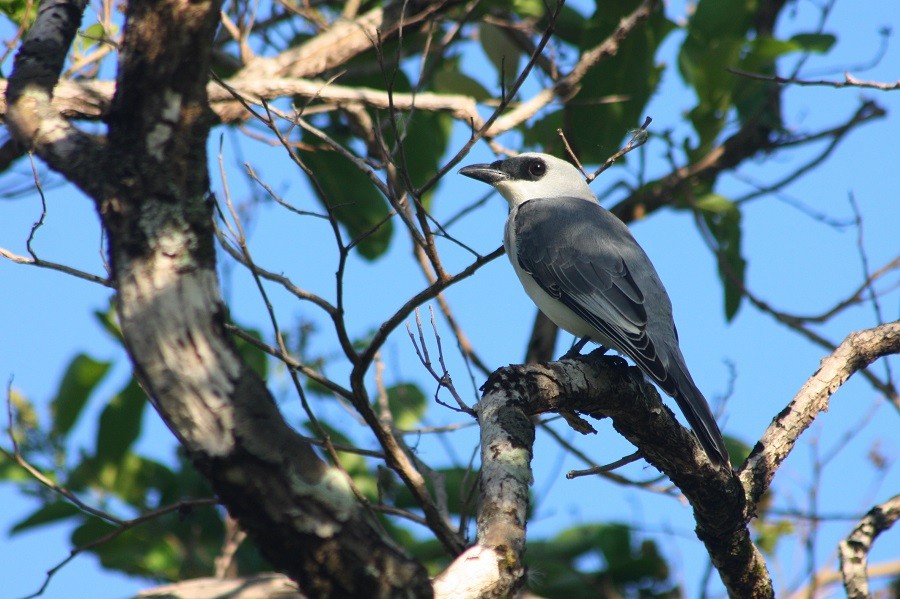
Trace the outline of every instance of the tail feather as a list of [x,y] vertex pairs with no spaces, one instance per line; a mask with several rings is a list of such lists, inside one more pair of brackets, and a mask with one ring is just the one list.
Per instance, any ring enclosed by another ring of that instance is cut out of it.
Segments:
[[686,368],[676,368],[670,373],[673,377],[676,389],[672,395],[708,456],[715,463],[731,467],[730,461],[723,437],[715,419],[704,396],[694,383]]

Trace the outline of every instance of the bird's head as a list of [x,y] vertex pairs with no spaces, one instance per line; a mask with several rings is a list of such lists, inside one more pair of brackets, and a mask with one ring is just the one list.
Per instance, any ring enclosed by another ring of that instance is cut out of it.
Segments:
[[459,173],[466,176],[489,184],[496,188],[512,207],[532,199],[565,196],[581,198],[592,201],[597,201],[580,171],[568,162],[547,154],[539,153],[524,153],[516,157],[496,161],[489,164],[473,164],[460,169]]

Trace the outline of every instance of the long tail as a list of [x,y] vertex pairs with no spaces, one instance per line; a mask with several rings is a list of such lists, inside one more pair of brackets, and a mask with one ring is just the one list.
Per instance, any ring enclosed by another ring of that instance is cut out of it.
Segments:
[[720,430],[705,398],[693,381],[682,360],[680,364],[676,363],[669,374],[673,379],[676,389],[673,395],[675,400],[710,459],[717,464],[731,466],[726,447]]

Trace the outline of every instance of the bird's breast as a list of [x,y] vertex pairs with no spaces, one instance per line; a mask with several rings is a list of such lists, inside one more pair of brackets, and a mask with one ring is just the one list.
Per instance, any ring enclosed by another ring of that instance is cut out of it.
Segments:
[[545,291],[537,282],[533,276],[521,267],[518,258],[516,243],[515,218],[518,211],[518,205],[511,210],[505,227],[504,242],[506,253],[525,291],[530,298],[545,315],[559,327],[580,338],[585,336],[589,336],[602,344],[604,340],[599,337],[596,329],[557,299]]

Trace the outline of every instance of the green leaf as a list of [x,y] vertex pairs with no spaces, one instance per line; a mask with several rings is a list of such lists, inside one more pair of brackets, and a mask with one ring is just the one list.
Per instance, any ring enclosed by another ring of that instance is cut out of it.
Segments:
[[515,13],[521,17],[528,19],[539,19],[544,16],[547,10],[546,3],[542,0],[512,0],[512,8]]
[[803,33],[791,36],[790,41],[798,45],[806,51],[822,54],[828,53],[837,40],[836,36],[832,34],[822,33]]
[[[449,114],[423,111],[417,111],[406,121],[406,127],[403,133],[404,163],[413,185],[419,187],[431,178],[440,166],[440,160],[447,148],[453,123],[452,118]],[[433,189],[419,199],[428,209]],[[394,135],[386,135],[386,139],[392,140]]]
[[0,452],[0,481],[8,481],[18,483],[30,480],[34,478],[22,467],[4,452]]
[[18,443],[27,445],[29,437],[28,432],[40,429],[40,421],[38,413],[32,402],[15,388],[11,388],[8,393],[8,399],[14,420],[12,424],[12,433]]
[[[15,26],[25,25],[27,29],[32,24],[36,15],[39,3],[37,2],[29,2],[26,0],[0,0],[0,12],[10,19]],[[28,10],[26,14],[26,7]]]
[[767,36],[765,37],[757,38],[752,41],[747,57],[741,62],[744,64],[755,64],[764,63],[769,64],[776,59],[801,49],[800,45],[792,41],[779,39]]
[[[474,511],[474,503],[477,497],[475,487],[478,483],[478,473],[468,468],[452,467],[435,470],[435,475],[442,480],[442,492],[446,492],[448,511],[454,515],[460,515],[464,511],[471,515]],[[397,507],[407,509],[417,509],[421,507],[405,485],[396,485],[394,503]],[[433,484],[435,477],[428,477],[426,482],[430,492],[433,496],[435,492]]]
[[469,96],[478,101],[484,101],[492,98],[492,94],[480,83],[474,79],[460,72],[459,69],[458,60],[447,60],[435,74],[433,80],[434,91],[445,94],[456,94]]
[[482,48],[489,59],[494,66],[498,76],[498,81],[503,81],[506,86],[515,80],[518,73],[522,50],[503,30],[498,27],[482,22],[479,26],[479,38]]
[[773,522],[765,521],[758,521],[754,527],[757,532],[755,542],[760,548],[764,552],[769,555],[774,555],[778,541],[787,536],[795,534],[795,527],[793,522],[786,520],[777,520]]
[[755,0],[699,0],[687,26],[689,34],[702,40],[708,42],[723,38],[743,38],[751,26],[757,8]]
[[80,37],[83,49],[87,50],[96,45],[105,37],[105,30],[102,24],[98,23],[95,23],[82,31]]
[[740,439],[727,435],[723,435],[727,451],[733,465],[734,464],[742,464],[749,456],[753,448]]
[[[256,346],[236,335],[232,337],[240,355],[245,363],[262,379],[266,381],[268,374],[268,355]],[[262,340],[262,335],[258,330],[241,327],[243,331],[258,340]]]
[[373,260],[384,254],[389,247],[393,226],[389,218],[390,208],[385,199],[365,174],[345,157],[330,149],[323,148],[313,152],[300,152],[300,157],[311,170],[317,183],[314,187],[318,200],[328,208],[341,225],[345,228],[350,239],[364,258]]
[[[126,531],[100,544],[92,546],[89,550],[99,557],[101,563],[104,567],[135,575],[150,576],[170,580],[178,579],[184,553],[176,537],[169,530],[162,536],[169,519],[160,519],[153,526],[139,526]],[[87,545],[113,532],[117,527],[96,518],[90,518],[73,532],[70,541],[75,546]]]
[[425,412],[427,405],[424,393],[414,384],[404,383],[387,388],[388,402],[396,426],[401,429],[410,429],[418,424]]
[[[654,12],[643,26],[621,42],[617,54],[608,58],[598,68],[592,69],[583,78],[578,92],[571,102],[567,102],[563,110],[563,130],[575,153],[583,163],[601,163],[616,152],[629,132],[644,121],[647,103],[659,84],[662,68],[657,62],[655,56],[659,46],[674,26],[660,10]],[[636,6],[637,2],[620,0],[605,5],[592,16],[584,33],[585,39],[592,40],[594,45],[612,33],[618,25],[620,19]],[[556,129],[535,125],[535,131],[543,130],[545,137],[539,145],[552,153],[562,154]],[[557,116],[549,115],[550,120],[556,120]]]
[[752,26],[755,3],[742,0],[701,0],[687,25],[687,34],[678,54],[679,71],[685,82],[693,88],[698,98],[698,104],[688,113],[692,124],[699,137],[699,144],[689,155],[690,160],[709,151],[725,124],[734,103],[734,89],[740,79],[727,70],[741,66],[741,58],[748,44],[748,34]]
[[113,397],[101,414],[98,427],[96,447],[96,455],[100,462],[106,464],[118,464],[122,459],[139,436],[141,431],[143,414],[146,403],[146,396],[135,378],[131,378],[125,387]]
[[[116,494],[123,501],[141,510],[149,509],[163,504],[172,503],[193,493],[188,492],[182,493],[177,487],[176,474],[163,464],[129,452],[120,461],[104,472],[108,471],[111,479],[107,488]],[[158,498],[154,505],[148,505],[148,497],[152,496],[151,490],[158,491]]]
[[[637,543],[629,526],[616,523],[577,526],[567,529],[549,541],[536,541],[529,544],[529,559],[536,563],[540,563],[543,575],[540,581],[536,581],[533,590],[540,595],[584,598],[597,596],[595,590],[585,589],[585,580],[592,580],[594,589],[601,587],[610,589],[609,595],[619,594],[629,596],[628,590],[637,586],[652,593],[639,596],[656,597],[668,596],[674,584],[669,580],[670,569],[652,539]],[[596,566],[589,568],[585,563]]]
[[110,297],[108,308],[104,311],[96,310],[92,313],[105,331],[111,335],[120,345],[124,345],[124,340],[117,318],[114,298]]
[[10,530],[10,534],[16,534],[32,528],[41,526],[83,514],[80,510],[71,503],[67,501],[54,501],[43,506],[25,518],[16,523]]
[[[588,40],[584,37],[584,33],[588,25],[588,19],[578,11],[566,4],[562,7],[554,29],[554,37],[573,45],[578,46],[582,49],[586,49],[591,46],[596,45],[596,40]],[[548,24],[546,18],[540,22],[539,26],[543,29]]]
[[103,378],[111,366],[110,362],[97,361],[85,354],[79,354],[70,363],[61,382],[55,398],[51,401],[51,410],[53,417],[52,435],[65,436],[71,431],[88,400],[91,393]]
[[[224,528],[220,514],[213,506],[199,506],[191,508],[170,512],[155,518],[150,522],[124,531],[88,549],[99,557],[102,566],[132,575],[146,576],[168,580],[176,580],[206,575],[215,567],[213,563],[221,548]],[[104,537],[115,531],[115,526],[93,517],[86,517],[85,522],[72,533],[71,541],[74,546],[83,546]]]
[[737,206],[728,199],[716,194],[707,194],[697,200],[696,205],[700,211],[709,230],[717,244],[717,254],[720,279],[723,283],[725,316],[728,321],[732,320],[738,311],[743,297],[744,280],[746,263],[741,254],[741,214]]
[[523,143],[526,147],[537,148],[544,152],[559,156],[564,156],[565,150],[558,134],[558,130],[563,127],[564,119],[564,112],[562,109],[550,113],[526,126],[523,132]]

